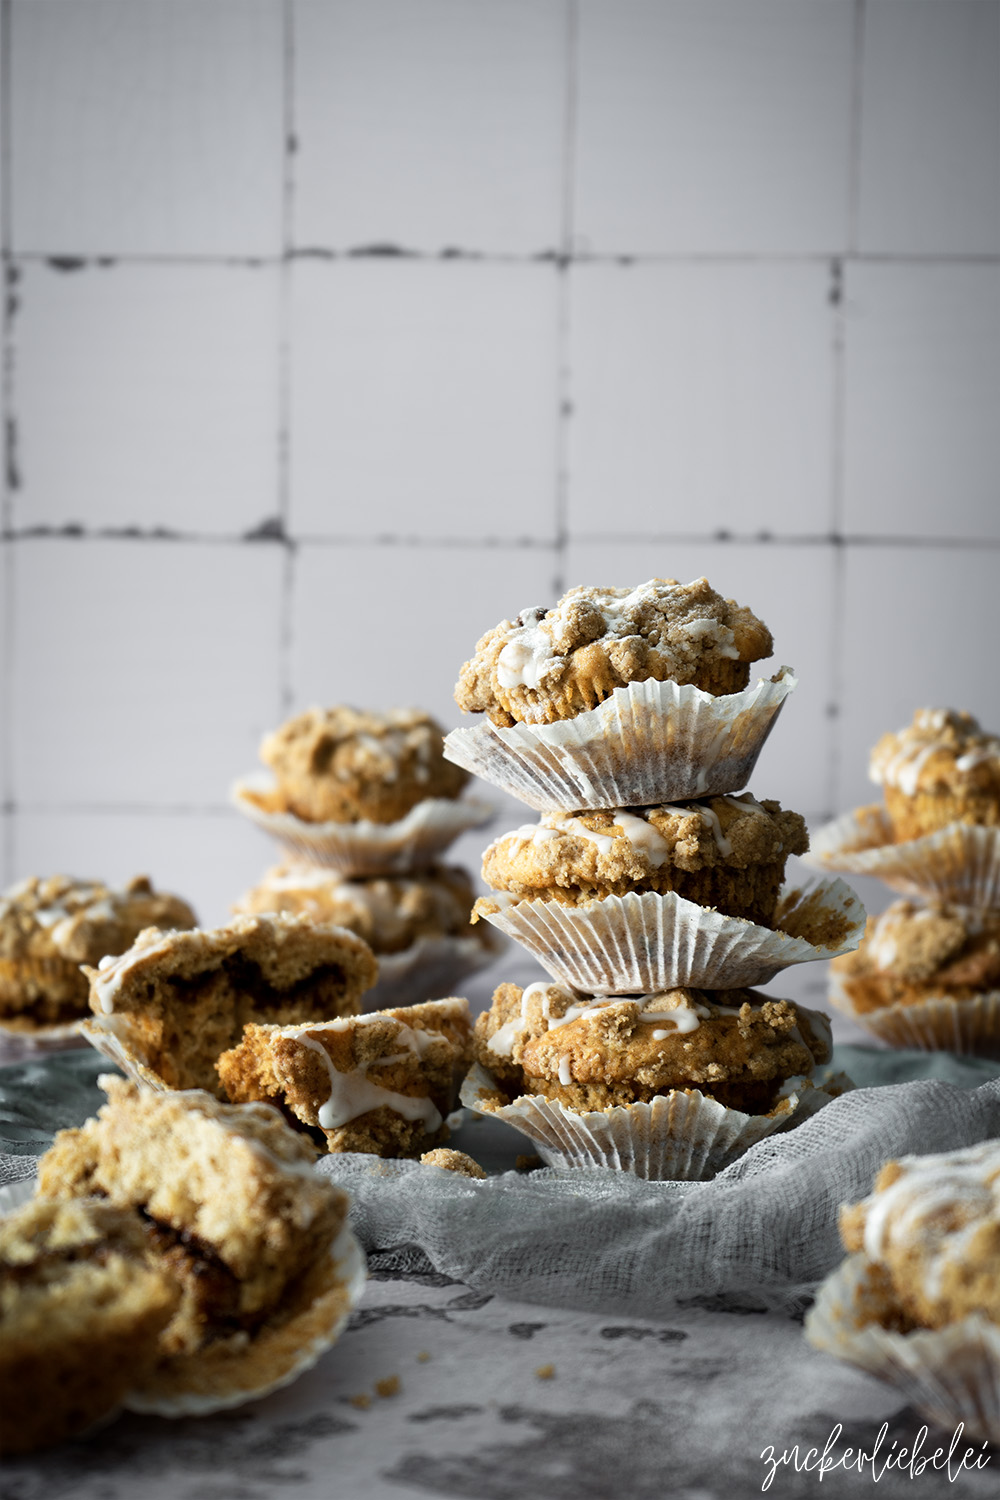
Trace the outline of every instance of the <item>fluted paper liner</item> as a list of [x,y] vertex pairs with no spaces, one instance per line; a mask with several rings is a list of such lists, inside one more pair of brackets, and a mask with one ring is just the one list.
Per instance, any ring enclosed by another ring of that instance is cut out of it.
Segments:
[[237,809],[277,841],[289,857],[334,870],[345,877],[405,873],[435,862],[460,834],[491,821],[495,810],[488,804],[470,799],[427,798],[415,805],[403,819],[385,825],[368,821],[310,823],[283,809],[273,781],[263,774],[235,782],[230,797]]
[[811,835],[811,848],[804,860],[817,868],[876,877],[902,894],[985,908],[1000,908],[1000,828],[955,823],[917,839],[895,844],[888,815],[879,803],[843,815]]
[[831,1004],[857,1024],[891,1047],[935,1051],[1000,1059],[1000,990],[989,990],[971,998],[957,999],[944,993],[929,993],[924,999],[907,1004],[896,1004],[865,1011],[856,1010],[842,975],[831,969],[828,994]]
[[774,680],[762,680],[741,693],[716,697],[691,685],[655,681],[635,682],[615,690],[604,703],[571,719],[543,725],[518,724],[501,730],[488,721],[449,732],[444,741],[445,757],[540,812],[644,806],[737,791],[746,785],[783,702],[798,682],[791,669],[783,666]]
[[142,1055],[141,1044],[132,1034],[128,1015],[92,1017],[78,1023],[79,1034],[96,1050],[114,1064],[133,1082],[159,1092],[168,1091],[168,1085]]
[[452,995],[461,981],[494,962],[507,945],[500,932],[484,932],[485,942],[475,933],[454,937],[423,937],[409,948],[397,953],[378,955],[378,978],[374,987],[364,994],[363,1003],[365,1012],[395,1008]]
[[[978,1313],[940,1329],[916,1329],[904,1334],[867,1321],[866,1303],[870,1305],[872,1265],[862,1252],[850,1256],[825,1280],[805,1321],[805,1336],[814,1347],[845,1361],[892,1385],[933,1423],[952,1433],[962,1422],[969,1433],[996,1443],[1000,1442],[1000,1328]],[[937,1444],[927,1444],[928,1455]]]
[[[766,1136],[805,1119],[827,1103],[847,1080],[837,1079],[830,1093],[801,1076],[788,1080],[771,1114],[751,1115],[729,1108],[695,1090],[672,1091],[651,1100],[580,1113],[542,1095],[520,1095],[510,1100],[506,1090],[481,1064],[474,1063],[462,1086],[459,1097],[465,1107],[508,1123],[531,1139],[545,1162],[550,1166],[622,1170],[647,1180],[709,1180]],[[497,1102],[497,1093],[510,1102]]]
[[[204,1415],[259,1398],[292,1382],[315,1364],[336,1341],[363,1292],[368,1273],[363,1253],[351,1230],[345,1225],[326,1254],[294,1286],[288,1307],[281,1309],[251,1337],[241,1334],[215,1342],[196,1354],[168,1357],[145,1376],[142,1382],[124,1398],[123,1409],[167,1417]],[[33,1196],[37,1178],[0,1187],[0,1215],[10,1213]]]
[[866,912],[856,894],[842,880],[814,877],[782,889],[776,913],[776,931],[701,906],[672,893],[630,893],[573,907],[540,900],[508,903],[503,893],[493,893],[501,909],[485,918],[530,952],[555,980],[591,995],[656,993],[673,988],[737,989],[764,984],[789,965],[828,958],[856,949],[864,935]]

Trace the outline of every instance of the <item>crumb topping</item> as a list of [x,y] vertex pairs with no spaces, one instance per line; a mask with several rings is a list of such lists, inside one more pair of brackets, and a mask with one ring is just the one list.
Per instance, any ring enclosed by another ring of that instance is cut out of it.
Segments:
[[[770,631],[748,609],[720,596],[703,577],[685,585],[674,579],[652,579],[632,589],[579,586],[569,590],[552,609],[533,607],[522,610],[515,620],[505,620],[478,641],[475,656],[464,665],[454,695],[463,711],[487,712],[496,724],[551,722],[596,706],[621,685],[651,679],[695,683],[702,671],[720,663],[745,665],[770,655],[774,647]],[[745,669],[739,686],[746,685]]]
[[1000,739],[983,732],[972,714],[953,710],[924,708],[916,711],[912,724],[896,732],[883,735],[872,751],[869,767],[871,780],[912,796],[921,791],[945,790],[966,785],[987,787],[1000,779]]
[[197,921],[191,908],[177,896],[156,892],[147,876],[137,876],[121,890],[100,883],[60,875],[49,877],[30,877],[6,889],[0,897],[0,957],[58,956],[77,963],[95,962],[105,954],[120,954],[144,928],[154,924],[175,928],[192,928]]

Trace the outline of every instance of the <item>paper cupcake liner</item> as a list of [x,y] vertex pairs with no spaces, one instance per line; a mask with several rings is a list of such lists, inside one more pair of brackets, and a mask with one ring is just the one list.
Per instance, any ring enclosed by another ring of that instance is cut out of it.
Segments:
[[[145,1377],[143,1383],[124,1398],[125,1410],[167,1417],[210,1414],[261,1397],[292,1382],[312,1366],[335,1343],[364,1290],[368,1275],[364,1255],[351,1230],[343,1227],[326,1257],[296,1285],[293,1303],[279,1321],[273,1321],[248,1338],[241,1334],[217,1342],[196,1354],[168,1358]],[[0,1187],[0,1215],[8,1214],[33,1196],[38,1177]]]
[[375,986],[363,996],[363,1005],[366,1012],[410,1005],[451,995],[461,981],[494,962],[507,945],[499,932],[484,932],[485,942],[476,935],[419,939],[413,946],[398,953],[378,956],[379,973]]
[[266,1324],[248,1340],[240,1335],[218,1342],[194,1355],[168,1359],[155,1368],[142,1384],[125,1398],[125,1410],[166,1417],[205,1415],[258,1399],[292,1382],[317,1362],[338,1339],[362,1294],[367,1280],[366,1261],[357,1240],[345,1225],[332,1247],[328,1259],[312,1271],[296,1289],[295,1304],[279,1321]]
[[942,992],[906,1005],[896,1004],[873,1010],[859,1011],[855,1009],[844,980],[835,970],[830,970],[828,993],[830,1004],[890,1047],[936,1051],[1000,1059],[1000,991],[992,990],[968,999],[956,999]]
[[671,893],[630,893],[577,907],[539,900],[508,904],[495,892],[501,909],[486,919],[532,954],[555,980],[591,995],[656,993],[674,988],[734,989],[764,984],[789,965],[830,958],[857,948],[864,934],[866,915],[860,900],[842,880],[816,877],[781,889],[776,915],[781,928],[773,930],[703,907]]
[[918,839],[894,844],[891,826],[883,808],[876,804],[842,816],[812,834],[810,852],[803,858],[814,867],[879,878],[897,892],[911,896],[930,897],[957,904],[985,908],[1000,908],[1000,828],[953,824]]
[[459,1094],[464,1107],[506,1122],[530,1138],[544,1161],[552,1167],[607,1168],[628,1172],[643,1179],[698,1181],[711,1179],[763,1138],[809,1117],[834,1097],[835,1088],[830,1093],[801,1076],[788,1080],[772,1113],[753,1116],[727,1107],[697,1091],[672,1091],[645,1103],[617,1106],[600,1111],[577,1112],[542,1095],[521,1095],[502,1105],[496,1102],[497,1090],[506,1097],[505,1088],[480,1064],[474,1063]]
[[961,1422],[968,1432],[995,1443],[1000,1442],[1000,1328],[981,1315],[973,1315],[947,1327],[935,1330],[916,1329],[906,1334],[886,1329],[873,1322],[858,1326],[859,1311],[863,1307],[873,1267],[862,1253],[849,1256],[824,1282],[805,1321],[805,1337],[815,1347],[860,1368],[895,1387],[931,1422],[953,1432]]
[[470,799],[429,798],[417,804],[403,819],[386,825],[369,821],[310,823],[289,812],[274,810],[275,784],[263,775],[234,783],[230,797],[237,809],[275,839],[289,857],[336,871],[345,877],[402,873],[434,863],[461,833],[489,823],[495,814],[490,805]]
[[455,729],[444,738],[444,756],[540,812],[644,806],[741,790],[749,780],[764,743],[785,700],[798,681],[790,668],[782,667],[776,681],[762,680],[745,692],[715,697],[691,685],[651,681],[632,683],[617,689],[606,702],[569,720],[543,725],[518,724],[502,730],[487,720],[470,728]]
[[143,1059],[141,1046],[130,1034],[127,1016],[90,1017],[78,1024],[80,1036],[117,1067],[133,1082],[159,1092],[168,1091],[168,1086],[161,1076]]

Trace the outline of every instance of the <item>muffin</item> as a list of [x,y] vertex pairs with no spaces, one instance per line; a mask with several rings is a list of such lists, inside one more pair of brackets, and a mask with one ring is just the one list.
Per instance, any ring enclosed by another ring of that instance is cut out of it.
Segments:
[[658,1093],[694,1089],[732,1109],[765,1114],[776,1102],[779,1089],[790,1077],[807,1074],[830,1058],[830,1035],[826,1019],[784,1000],[773,1000],[746,989],[712,993],[680,989],[654,996],[602,999],[580,996],[560,986],[537,983],[524,990],[511,983],[498,986],[490,1009],[477,1019],[473,1043],[476,1060],[513,1092],[541,1094],[579,1112],[653,1100]]
[[911,1404],[951,1431],[960,1424],[995,1442],[1000,1440],[997,1393],[1000,1376],[1000,1285],[996,1273],[1000,1242],[1000,1141],[990,1140],[966,1148],[933,1155],[909,1156],[884,1164],[869,1198],[841,1210],[840,1230],[848,1257],[823,1285],[805,1323],[809,1342],[894,1384]]
[[938,902],[923,905],[899,899],[877,918],[869,919],[866,938],[857,951],[834,959],[831,969],[831,1001],[890,1044],[1000,1055],[1000,911],[970,908]]
[[1000,740],[983,732],[972,714],[942,709],[918,709],[911,724],[900,731],[883,735],[871,753],[870,778],[882,787],[895,841],[912,841],[953,823],[994,827],[1000,825]]
[[139,933],[150,924],[189,929],[197,923],[191,908],[177,896],[156,892],[146,876],[135,877],[122,891],[95,882],[57,876],[46,878],[32,877],[8,888],[0,898],[0,1027],[28,1034],[67,1024],[87,1014],[88,982],[80,964],[96,965],[105,955],[119,955],[132,945]]
[[[803,818],[772,801],[761,803],[747,795],[716,797],[683,805],[551,815],[499,838],[485,850],[482,874],[493,890],[508,893],[511,902],[541,901],[579,907],[633,892],[674,892],[683,899],[768,927],[772,925],[788,854],[802,854],[809,845]],[[475,903],[473,920],[496,909],[495,898],[486,897]]]
[[[218,929],[174,933],[148,928],[125,954],[85,970],[90,982],[89,1005],[107,1037],[124,1043],[139,1062],[159,1076],[169,1089],[218,1088],[215,1063],[220,1053],[237,1042],[247,1021],[266,1021],[281,1025],[356,1014],[363,994],[376,981],[377,963],[366,943],[345,929],[284,914],[243,916]],[[97,1046],[100,1039],[91,1022],[85,1033]]]
[[84,1127],[60,1132],[39,1164],[39,1192],[46,1197],[73,1200],[101,1195],[117,1208],[132,1210],[145,1232],[149,1256],[179,1290],[179,1305],[160,1336],[158,1365],[127,1401],[137,1409],[157,1409],[152,1401],[199,1394],[215,1400],[270,1386],[295,1367],[301,1349],[339,1317],[343,1295],[337,1284],[331,1250],[346,1220],[347,1194],[313,1171],[314,1149],[270,1108],[224,1105],[203,1092],[155,1093],[114,1077],[101,1078],[109,1102]]
[[316,921],[332,923],[355,932],[379,957],[403,952],[422,939],[467,936],[474,898],[471,880],[462,868],[437,865],[406,875],[347,880],[327,868],[287,862],[270,869],[259,884],[243,896],[233,909],[239,913],[285,912],[305,915]]
[[482,1113],[493,1114],[529,1135],[549,1165],[579,1167],[608,1167],[652,1179],[706,1180],[769,1134],[808,1116],[832,1095],[812,1077],[817,1064],[830,1058],[830,1030],[825,1016],[744,990],[715,993],[679,989],[655,995],[608,998],[588,997],[558,985],[537,983],[524,990],[508,983],[497,988],[491,1009],[477,1020],[473,1043],[476,1060],[462,1090],[462,1103]]
[[175,1313],[180,1293],[171,1277],[151,1262],[148,1239],[138,1214],[92,1197],[67,1202],[38,1197],[0,1221],[0,1453],[12,1456],[76,1436],[116,1412],[135,1379],[141,1379],[158,1359],[160,1335]]
[[236,1101],[267,1101],[278,1105],[287,1118],[333,1152],[356,1151],[385,1156],[417,1156],[443,1142],[449,1134],[444,1120],[454,1107],[458,1083],[468,1063],[471,1033],[468,1005],[464,999],[451,998],[367,1015],[299,1026],[247,1025],[242,1041],[218,1059],[218,1073],[228,1097]]
[[628,683],[652,680],[691,684],[712,695],[736,694],[748,685],[750,663],[770,656],[774,647],[770,631],[748,609],[722,597],[702,578],[685,585],[671,579],[653,579],[632,589],[581,586],[569,590],[551,610],[540,607],[523,610],[514,621],[504,620],[480,639],[474,657],[463,666],[454,696],[463,711],[487,714],[494,725],[504,729],[516,723],[550,724],[592,709]]
[[277,784],[277,805],[307,822],[351,822],[363,820],[387,825],[401,819],[420,802],[429,798],[457,798],[468,779],[467,773],[443,758],[443,731],[432,717],[419,709],[393,709],[384,714],[340,706],[328,709],[312,708],[288,722],[264,739],[260,752],[262,760],[273,770]]

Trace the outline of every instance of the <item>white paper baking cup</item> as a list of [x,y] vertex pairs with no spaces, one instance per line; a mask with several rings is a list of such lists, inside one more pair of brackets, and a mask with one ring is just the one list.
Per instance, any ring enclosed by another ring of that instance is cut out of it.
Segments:
[[366,1012],[400,1007],[449,996],[464,979],[493,963],[506,948],[506,943],[499,931],[484,932],[485,942],[475,934],[454,937],[422,938],[409,948],[398,953],[378,955],[379,974],[375,986],[364,994],[363,1005]]
[[78,1023],[80,1036],[117,1067],[133,1082],[158,1092],[169,1092],[169,1086],[142,1056],[141,1048],[130,1034],[127,1015],[93,1017]]
[[[493,893],[501,909],[485,918],[531,953],[557,982],[593,995],[656,993],[673,988],[733,989],[765,984],[784,968],[804,962],[826,959],[857,948],[865,932],[866,911],[856,895],[842,880],[815,877],[782,888],[776,913],[776,931],[699,905],[672,893],[630,893],[573,907],[540,900],[511,903],[504,893]],[[838,919],[840,940],[833,946],[817,941],[830,919]]]
[[[142,1384],[123,1399],[123,1409],[167,1417],[202,1415],[240,1405],[289,1384],[314,1365],[336,1341],[363,1292],[367,1278],[366,1260],[357,1239],[345,1224],[332,1245],[328,1258],[312,1269],[296,1290],[297,1301],[280,1320],[265,1325],[249,1338],[243,1334],[213,1344],[194,1355],[171,1357],[147,1374]],[[8,1214],[32,1197],[38,1181],[36,1176],[0,1188],[0,1215]]]
[[471,799],[428,798],[416,804],[403,819],[386,825],[368,821],[311,823],[288,812],[271,810],[268,804],[275,796],[275,785],[265,772],[234,783],[230,796],[237,809],[273,838],[291,858],[338,871],[343,877],[402,873],[434,863],[461,833],[489,823],[495,814],[492,805]]
[[1000,908],[1000,828],[954,823],[921,838],[894,844],[891,825],[884,809],[877,804],[841,816],[811,835],[811,848],[804,860],[815,867],[878,878],[900,893],[982,908]]
[[709,1180],[764,1138],[812,1115],[835,1095],[800,1076],[787,1081],[771,1114],[751,1115],[724,1106],[696,1090],[668,1092],[646,1103],[616,1106],[600,1111],[578,1112],[542,1095],[520,1095],[501,1105],[489,1096],[508,1091],[480,1064],[474,1063],[462,1086],[459,1096],[464,1107],[510,1124],[533,1141],[540,1156],[549,1166],[622,1170],[648,1180]]
[[79,1032],[79,1021],[72,1021],[50,1026],[25,1029],[0,1022],[0,1064],[13,1063],[51,1053],[79,1048],[86,1044]]
[[936,1330],[918,1329],[905,1333],[886,1329],[874,1321],[858,1326],[859,1314],[870,1294],[873,1267],[861,1252],[848,1257],[823,1283],[805,1321],[805,1336],[813,1346],[860,1368],[893,1386],[930,1421],[952,1432],[963,1422],[968,1432],[995,1443],[1000,1442],[1000,1328],[981,1315],[970,1315],[958,1323]]
[[449,732],[444,741],[445,757],[540,812],[645,806],[741,790],[748,782],[765,741],[784,702],[798,682],[791,668],[782,667],[776,681],[764,680],[740,693],[715,697],[691,685],[652,681],[632,683],[615,690],[604,703],[571,719],[543,725],[518,724],[501,730],[488,721]]
[[942,992],[928,994],[924,999],[907,1004],[896,1004],[865,1011],[856,1010],[843,977],[831,967],[828,992],[830,1004],[890,1047],[955,1053],[1000,1060],[1000,990],[989,990],[971,998],[957,999]]

